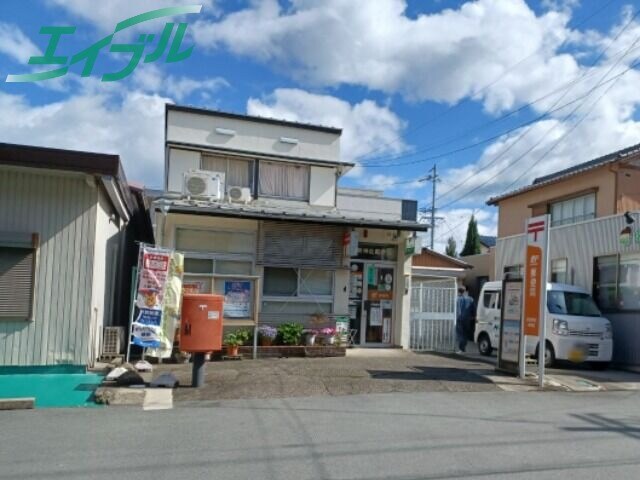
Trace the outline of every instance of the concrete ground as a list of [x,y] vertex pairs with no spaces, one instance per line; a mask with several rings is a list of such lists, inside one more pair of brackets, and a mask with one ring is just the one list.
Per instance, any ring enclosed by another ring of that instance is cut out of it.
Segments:
[[640,468],[640,392],[568,393],[564,392],[514,393],[492,391],[463,393],[444,391],[430,392],[240,400],[223,400],[204,406],[177,405],[173,410],[145,412],[138,408],[60,409],[1,412],[2,444],[0,451],[0,480],[26,478],[38,480],[75,479],[110,480],[116,478],[144,480],[186,479],[335,480],[503,479],[507,480],[606,479],[637,479]]
[[[584,364],[573,364],[569,362],[559,362],[554,367],[546,370],[546,377],[549,382],[560,386],[566,390],[579,392],[584,391],[640,391],[640,373],[611,368],[604,370],[594,370],[591,366]],[[484,362],[491,366],[495,366],[497,359],[495,350],[491,357],[479,355],[477,347],[474,343],[469,343],[464,354],[458,355],[467,361]],[[529,372],[537,374],[537,365],[533,364],[528,368]]]
[[174,372],[182,386],[174,391],[174,402],[215,401],[222,399],[297,397],[303,396],[340,395],[399,392],[435,392],[439,391],[460,392],[494,391],[499,389],[488,376],[496,375],[492,367],[482,362],[438,355],[420,354],[398,350],[350,350],[347,357],[266,359],[233,361],[209,362],[206,366],[206,385],[199,389],[191,388],[191,364],[168,364],[155,366],[154,375],[167,371]]

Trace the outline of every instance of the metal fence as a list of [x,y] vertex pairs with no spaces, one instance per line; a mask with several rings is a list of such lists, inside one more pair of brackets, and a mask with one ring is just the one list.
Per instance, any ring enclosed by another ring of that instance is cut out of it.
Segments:
[[418,351],[451,352],[455,350],[455,331],[457,284],[455,278],[442,278],[440,279],[419,281],[412,286],[410,330],[410,349]]

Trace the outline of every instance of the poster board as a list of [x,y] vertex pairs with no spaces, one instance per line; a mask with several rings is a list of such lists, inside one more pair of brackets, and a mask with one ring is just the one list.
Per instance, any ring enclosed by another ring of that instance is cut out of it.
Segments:
[[497,369],[503,371],[518,374],[521,344],[521,334],[523,303],[523,283],[521,279],[505,279],[503,282],[502,293],[502,304],[500,322],[500,331],[498,349]]

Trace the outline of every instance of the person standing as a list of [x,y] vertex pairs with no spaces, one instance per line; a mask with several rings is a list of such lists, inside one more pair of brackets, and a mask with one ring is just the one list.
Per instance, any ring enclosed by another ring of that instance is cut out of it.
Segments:
[[458,350],[456,353],[460,353],[465,352],[467,341],[467,332],[473,316],[473,299],[469,297],[464,286],[460,286],[458,289],[458,293],[456,309],[456,338]]

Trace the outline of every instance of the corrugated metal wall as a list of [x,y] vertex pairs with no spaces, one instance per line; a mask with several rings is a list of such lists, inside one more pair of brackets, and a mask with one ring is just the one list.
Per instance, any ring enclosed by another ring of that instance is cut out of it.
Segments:
[[[639,252],[640,248],[635,244],[624,246],[620,243],[620,233],[626,225],[624,216],[619,215],[571,225],[552,228],[550,234],[550,260],[568,258],[569,279],[574,279],[572,283],[592,292],[594,258],[613,254]],[[605,316],[611,320],[614,334],[614,360],[620,363],[640,365],[640,313],[606,313]],[[496,278],[501,279],[504,266],[523,264],[524,250],[524,235],[498,239],[496,250]],[[640,215],[634,212],[635,225],[640,225]]]
[[34,317],[32,322],[0,321],[0,365],[47,365],[64,363],[86,364],[87,360],[92,282],[92,265],[94,248],[97,190],[89,186],[82,177],[57,176],[14,170],[4,170],[0,171],[0,231],[37,232],[40,237],[40,245],[37,258]]

